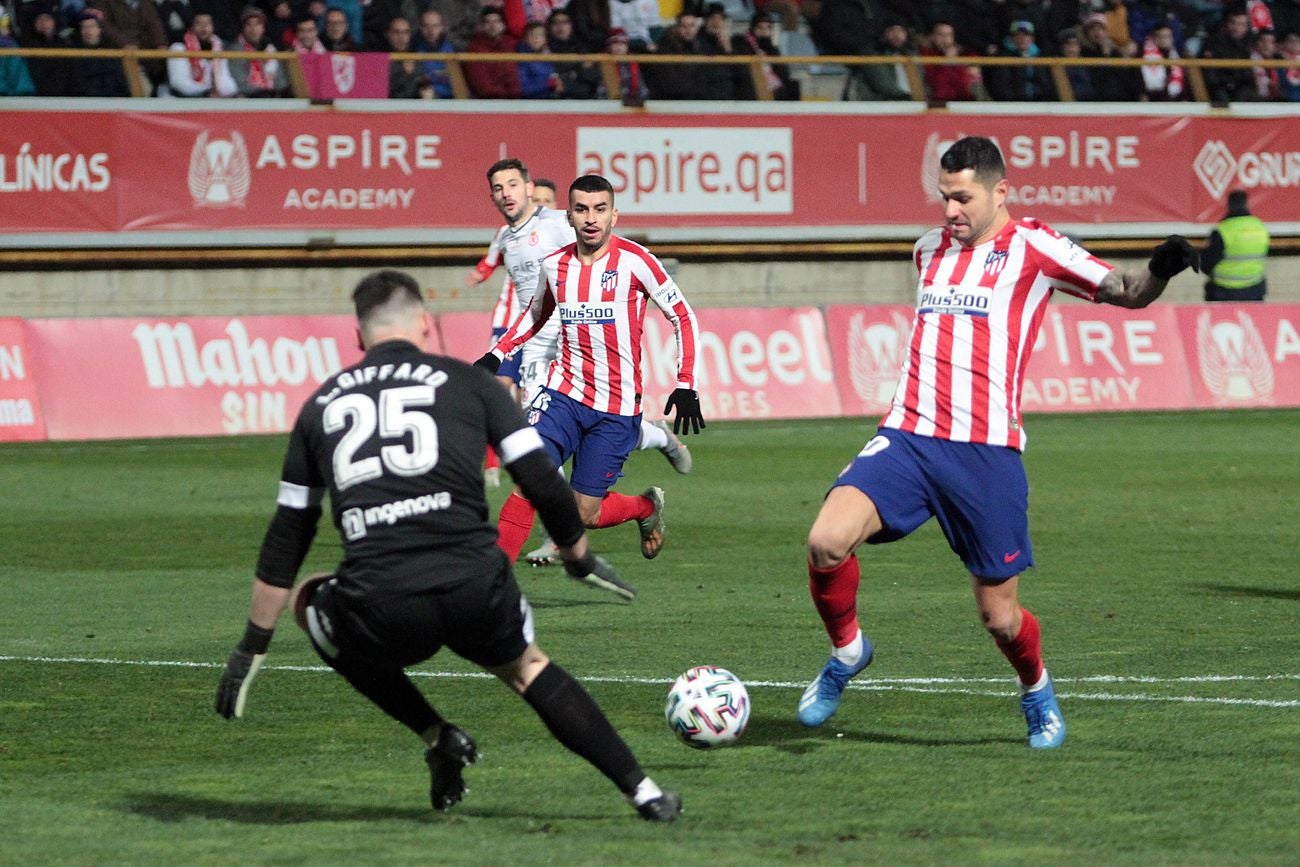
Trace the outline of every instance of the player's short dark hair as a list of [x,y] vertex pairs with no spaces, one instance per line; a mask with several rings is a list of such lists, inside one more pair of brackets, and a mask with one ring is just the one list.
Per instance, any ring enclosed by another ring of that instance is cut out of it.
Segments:
[[986,185],[990,186],[1005,177],[1006,173],[1005,163],[996,143],[987,137],[967,136],[955,142],[940,158],[940,167],[944,172],[955,173],[969,169],[973,171],[977,180]]
[[1227,204],[1230,209],[1245,209],[1248,205],[1248,195],[1246,191],[1241,189],[1235,189],[1230,191],[1227,197]]
[[570,199],[575,191],[590,193],[608,192],[611,204],[614,200],[614,192],[611,182],[604,177],[596,174],[588,174],[579,177],[572,182],[568,191]]
[[527,168],[522,161],[516,158],[504,158],[493,163],[488,169],[486,173],[486,177],[490,184],[493,175],[501,171],[514,170],[518,171],[525,182],[529,182],[529,173]]
[[537,178],[533,180],[534,187],[544,187],[549,189],[553,192],[557,191],[557,186],[555,181],[545,178]]
[[375,309],[386,305],[391,301],[399,297],[409,302],[423,304],[423,296],[419,285],[415,279],[405,272],[395,269],[382,269],[369,274],[360,280],[351,295],[358,322],[364,323],[369,316]]

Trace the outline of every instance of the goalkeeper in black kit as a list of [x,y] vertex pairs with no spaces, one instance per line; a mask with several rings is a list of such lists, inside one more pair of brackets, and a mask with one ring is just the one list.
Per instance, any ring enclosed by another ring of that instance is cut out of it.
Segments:
[[[542,652],[534,640],[533,615],[489,522],[480,468],[489,444],[539,513],[558,548],[569,575],[580,580],[594,573],[607,582],[620,580],[608,564],[590,553],[572,493],[547,454],[539,436],[492,377],[466,363],[422,351],[433,324],[416,281],[402,271],[382,270],[364,277],[352,294],[365,356],[361,362],[329,378],[305,404],[292,431],[280,483],[278,506],[261,547],[245,634],[229,658],[217,690],[216,711],[226,718],[242,716],[250,685],[266,653],[280,613],[288,604],[320,657],[368,699],[425,741],[432,807],[446,811],[466,792],[462,771],[479,757],[473,738],[441,717],[403,671],[446,647],[499,677],[530,704],[557,740],[608,776],[645,820],[671,822],[682,805],[676,792],[661,790],[642,770],[633,754],[583,686]],[[290,590],[312,542],[328,489],[334,522],[343,538],[344,557],[333,575],[312,576]]]

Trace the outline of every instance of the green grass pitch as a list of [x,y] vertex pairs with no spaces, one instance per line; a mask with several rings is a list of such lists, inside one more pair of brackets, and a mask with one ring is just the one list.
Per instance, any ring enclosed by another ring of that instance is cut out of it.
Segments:
[[[595,545],[642,593],[631,605],[567,580],[558,569],[520,569],[520,582],[536,609],[539,644],[587,685],[657,780],[682,792],[686,813],[674,827],[643,824],[598,773],[554,743],[525,703],[447,654],[414,670],[441,711],[475,735],[483,752],[464,802],[445,816],[428,810],[426,773],[417,741],[324,670],[286,617],[241,721],[224,722],[211,709],[221,662],[243,627],[252,566],[274,503],[283,437],[0,446],[0,865],[297,864],[1295,864],[1300,857],[1300,529],[1300,411],[1256,411],[1031,417],[1027,458],[1037,568],[1022,579],[1022,601],[1038,615],[1070,733],[1063,749],[1041,754],[1026,748],[1010,669],[977,623],[966,576],[932,523],[901,543],[864,550],[860,612],[878,654],[826,728],[805,731],[792,718],[799,692],[824,662],[827,644],[807,595],[802,542],[827,485],[872,433],[864,420],[711,424],[692,444],[696,472],[677,477],[657,454],[634,455],[619,489],[667,488],[668,545],[654,563],[641,560],[633,525],[595,533]],[[748,681],[754,711],[748,733],[731,749],[698,753],[676,742],[661,718],[666,685],[687,666],[719,663]],[[340,551],[336,534],[324,526],[306,568],[329,569]]]

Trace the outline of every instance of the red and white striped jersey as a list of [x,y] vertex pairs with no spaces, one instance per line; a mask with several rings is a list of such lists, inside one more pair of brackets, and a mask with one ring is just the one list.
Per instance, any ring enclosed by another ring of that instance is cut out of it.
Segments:
[[1026,368],[1051,294],[1058,289],[1094,302],[1098,286],[1113,268],[1049,227],[1033,219],[1011,220],[995,237],[973,248],[957,242],[946,228],[936,228],[920,237],[912,256],[919,272],[917,311],[893,404],[880,425],[942,439],[1005,446],[1023,450],[1026,440],[1019,407]]
[[678,359],[677,386],[694,389],[698,323],[690,305],[658,259],[642,246],[614,234],[603,257],[585,266],[577,256],[575,244],[568,245],[544,259],[541,284],[533,302],[494,347],[502,357],[530,338],[554,315],[560,322],[559,355],[546,386],[601,412],[630,416],[641,414],[642,381],[641,360],[643,323],[648,302],[653,302],[675,329]]

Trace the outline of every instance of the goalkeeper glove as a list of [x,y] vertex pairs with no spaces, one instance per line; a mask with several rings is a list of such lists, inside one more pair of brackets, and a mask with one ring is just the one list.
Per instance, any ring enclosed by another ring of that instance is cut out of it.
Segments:
[[488,352],[474,362],[474,366],[483,369],[494,376],[498,373],[501,361],[495,354]]
[[243,717],[248,691],[266,655],[273,631],[256,626],[250,621],[247,625],[244,636],[228,658],[217,689],[215,708],[217,713],[227,719]]
[[667,401],[664,410],[665,415],[669,415],[675,406],[677,412],[673,426],[674,433],[684,436],[692,432],[698,434],[706,425],[703,418],[697,391],[691,389],[679,387],[672,392]]
[[1153,276],[1166,281],[1189,267],[1199,273],[1199,255],[1184,236],[1171,235],[1154,249],[1148,268]]

